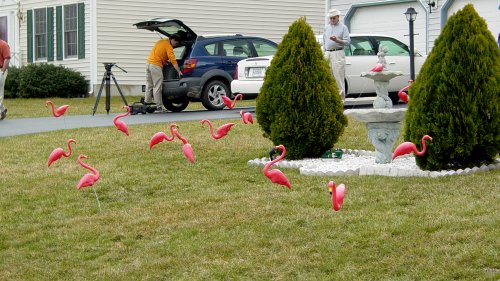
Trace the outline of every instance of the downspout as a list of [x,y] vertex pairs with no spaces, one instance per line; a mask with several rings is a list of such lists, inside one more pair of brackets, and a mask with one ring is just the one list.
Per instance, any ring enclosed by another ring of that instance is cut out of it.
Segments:
[[442,30],[447,21],[448,11],[454,1],[455,0],[445,0],[445,2],[441,8],[440,14],[441,22],[441,27],[440,25],[441,30]]
[[426,16],[425,33],[425,53],[428,54],[429,52],[429,15],[431,7],[429,5],[429,11],[425,6],[427,5],[425,5],[419,1],[423,8],[426,12]]
[[94,95],[94,85],[97,84],[97,5],[96,0],[90,0],[90,39],[90,77],[91,75],[90,82],[90,90],[89,95]]

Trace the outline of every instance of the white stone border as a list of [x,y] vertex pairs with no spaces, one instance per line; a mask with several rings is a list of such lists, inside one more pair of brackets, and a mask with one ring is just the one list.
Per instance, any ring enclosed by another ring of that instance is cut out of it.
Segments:
[[[283,160],[273,165],[273,167],[292,168],[299,169],[301,175],[312,176],[353,176],[376,175],[395,177],[436,177],[456,175],[469,174],[481,171],[500,169],[500,158],[496,158],[496,163],[478,167],[454,170],[432,171],[425,171],[420,169],[415,163],[415,157],[406,155],[408,156],[399,157],[389,164],[375,164],[375,152],[371,151],[344,149],[344,154],[342,159],[328,158],[321,158],[297,160]],[[269,160],[269,158],[261,158],[259,159],[250,160],[246,163],[251,166],[264,166]]]

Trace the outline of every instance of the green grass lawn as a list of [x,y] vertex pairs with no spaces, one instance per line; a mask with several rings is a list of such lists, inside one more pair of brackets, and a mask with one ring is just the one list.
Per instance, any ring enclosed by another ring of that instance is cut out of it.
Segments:
[[[500,171],[479,172],[474,174],[434,178],[396,178],[376,176],[324,177],[303,176],[295,169],[281,169],[290,179],[292,189],[273,184],[263,175],[261,167],[247,166],[247,160],[265,157],[272,143],[263,137],[258,125],[243,125],[240,120],[214,120],[217,126],[227,122],[237,123],[226,137],[216,141],[209,137],[208,130],[197,122],[178,122],[179,130],[193,147],[197,163],[191,164],[183,155],[180,141],[160,143],[150,151],[147,143],[154,133],[167,130],[167,124],[129,125],[129,138],[112,127],[76,129],[21,136],[0,138],[0,189],[0,280],[498,280],[500,276]],[[373,150],[367,141],[364,125],[351,120],[336,147]],[[94,185],[103,211],[98,209],[92,187],[76,191],[77,182],[87,171],[76,163],[79,153],[89,156],[83,161],[101,171],[101,179]],[[347,192],[342,210],[333,213],[327,187],[330,180],[346,184]],[[68,138],[76,139],[73,155],[59,160],[47,169],[47,156],[55,147],[64,147]],[[29,109],[17,117],[46,116],[43,100],[24,106]],[[7,99],[9,112],[24,108]],[[90,109],[94,101],[80,104],[74,107]],[[76,104],[71,100],[60,100],[56,103]]]
[[[45,102],[48,100],[54,101],[55,108],[67,104],[71,106],[66,112],[67,115],[91,115],[96,101],[96,97],[90,97],[88,98],[76,98],[68,99],[58,98],[36,99],[7,99],[3,102],[8,109],[7,118],[12,119],[17,118],[40,117],[47,117],[52,116],[50,106],[45,107]],[[110,99],[110,113],[121,113],[126,111],[123,109],[124,103],[120,96],[112,96]],[[106,100],[105,96],[101,96],[97,107],[96,114],[106,114]],[[200,102],[191,102],[186,110],[206,110]],[[237,100],[237,106],[255,106],[255,99],[253,100]],[[126,96],[127,103],[131,105],[135,102],[139,102],[140,98],[139,96]]]

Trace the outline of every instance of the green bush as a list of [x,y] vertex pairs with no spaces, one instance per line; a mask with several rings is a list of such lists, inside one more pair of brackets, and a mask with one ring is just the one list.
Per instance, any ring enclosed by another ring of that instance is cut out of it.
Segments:
[[331,148],[337,141],[347,123],[347,119],[343,114],[343,106],[333,77],[330,72],[328,64],[323,55],[319,45],[316,41],[312,30],[304,18],[300,18],[292,24],[277,49],[270,66],[267,70],[263,85],[256,102],[256,114],[265,136],[272,140],[275,145],[282,144],[287,148],[287,159],[300,159],[308,157],[320,157],[324,151]]
[[22,68],[13,67],[9,67],[4,89],[4,97],[7,98],[18,98],[19,96],[19,80],[21,69]]
[[433,142],[428,142],[427,153],[417,159],[417,163],[420,168],[430,170],[455,169],[470,167],[492,162],[500,150],[499,94],[500,90],[500,51],[484,20],[477,13],[469,3],[448,20],[422,68],[416,81],[410,89],[410,100],[406,117],[405,138],[419,145],[422,135],[427,134],[433,137]]
[[36,98],[59,97],[65,98],[82,97],[86,95],[88,86],[83,75],[73,70],[66,68],[63,66],[57,66],[50,64],[43,63],[41,64],[30,64],[21,68],[19,83],[19,96],[25,98]]

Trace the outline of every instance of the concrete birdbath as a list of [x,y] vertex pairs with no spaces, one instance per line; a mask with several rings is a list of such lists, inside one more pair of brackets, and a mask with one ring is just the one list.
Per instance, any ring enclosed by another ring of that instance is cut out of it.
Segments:
[[[365,123],[368,131],[368,138],[374,146],[376,151],[375,156],[375,162],[381,164],[390,163],[392,154],[391,150],[395,142],[399,135],[401,124],[406,112],[406,108],[393,108],[391,99],[389,97],[387,88],[390,80],[398,76],[402,75],[402,71],[387,71],[385,67],[385,57],[386,49],[381,45],[378,55],[379,59],[377,66],[383,66],[382,70],[377,72],[373,71],[361,73],[361,76],[374,80],[377,97],[374,99],[373,109],[348,109],[344,111],[345,115],[350,116],[357,120]],[[377,68],[375,66],[372,70]]]

